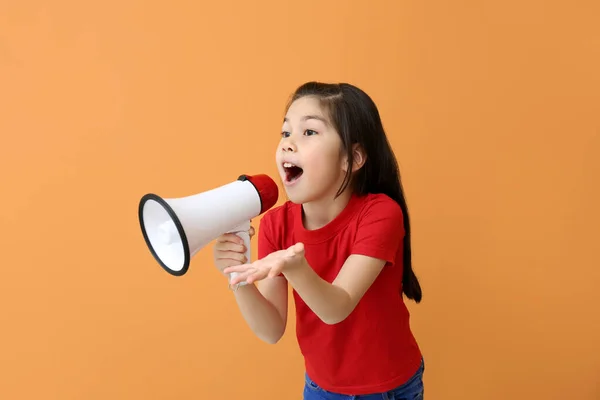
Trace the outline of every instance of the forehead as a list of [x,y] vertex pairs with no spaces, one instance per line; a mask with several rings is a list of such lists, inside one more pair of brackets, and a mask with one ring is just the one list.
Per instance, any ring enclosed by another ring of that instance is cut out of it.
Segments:
[[328,118],[319,101],[317,98],[310,96],[305,96],[294,101],[290,106],[288,110],[284,121],[293,122],[297,122],[309,118],[313,118],[320,119],[327,123]]

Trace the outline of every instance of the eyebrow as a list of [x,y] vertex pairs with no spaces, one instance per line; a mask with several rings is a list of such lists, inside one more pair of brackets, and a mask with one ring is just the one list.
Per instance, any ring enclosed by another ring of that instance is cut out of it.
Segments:
[[[306,115],[301,118],[302,121],[312,120],[310,119],[318,120],[326,124],[327,125],[329,125],[329,121],[323,117],[316,115]],[[284,122],[289,122],[289,120],[286,116],[283,121]]]

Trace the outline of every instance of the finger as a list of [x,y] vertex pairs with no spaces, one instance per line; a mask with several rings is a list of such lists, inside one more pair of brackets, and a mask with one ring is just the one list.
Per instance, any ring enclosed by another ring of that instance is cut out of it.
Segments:
[[268,274],[267,277],[269,278],[273,278],[279,275],[280,273],[281,272],[276,269],[271,269]]
[[245,254],[243,253],[232,251],[219,251],[218,253],[217,251],[215,258],[220,259],[226,259],[238,261],[245,264],[248,260],[246,258]]
[[283,262],[275,264],[275,265],[272,266],[269,271],[268,276],[270,278],[274,277],[280,274],[283,268]]
[[231,286],[245,281],[247,282],[248,277],[255,272],[254,270],[250,270],[242,273],[239,273],[235,276],[231,277],[230,282]]
[[276,264],[275,262],[271,268],[270,268],[268,276],[270,277],[274,277],[278,275],[282,272],[284,264],[284,262],[282,261],[278,261]]
[[289,257],[293,257],[297,255],[302,255],[304,252],[304,247],[303,243],[296,243],[288,248],[286,254]]
[[224,269],[223,271],[224,273],[229,274],[234,272],[241,273],[239,274],[245,273],[249,271],[254,271],[257,269],[251,264],[243,264],[241,265],[231,266]]
[[243,244],[243,239],[238,236],[238,235],[231,233],[227,233],[220,236],[216,239],[216,242],[219,243],[229,242]]
[[248,283],[252,283],[266,278],[268,277],[268,271],[264,270],[259,270],[249,275],[246,280]]
[[224,242],[219,242],[215,244],[214,248],[218,251],[230,251],[241,252],[245,252],[246,248],[244,244],[235,243],[233,242],[228,241]]
[[253,226],[251,226],[248,232],[248,233],[251,239],[255,234],[255,230]]

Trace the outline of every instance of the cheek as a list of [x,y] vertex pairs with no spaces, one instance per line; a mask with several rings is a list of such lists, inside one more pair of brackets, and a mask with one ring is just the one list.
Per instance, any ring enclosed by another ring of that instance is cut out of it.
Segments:
[[319,152],[311,155],[308,165],[314,166],[313,172],[317,174],[324,174],[329,175],[336,174],[340,172],[340,166],[342,163],[339,153],[335,152]]

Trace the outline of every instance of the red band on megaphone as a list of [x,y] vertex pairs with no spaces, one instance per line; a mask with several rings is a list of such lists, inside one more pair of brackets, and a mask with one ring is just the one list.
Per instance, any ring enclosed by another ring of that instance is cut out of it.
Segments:
[[246,180],[252,183],[259,195],[261,202],[261,214],[273,207],[277,203],[279,192],[278,187],[274,180],[267,175],[263,174],[258,174],[256,175],[241,175],[237,180]]

